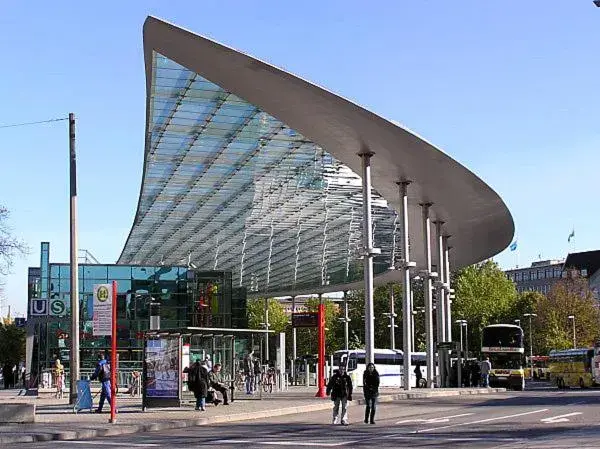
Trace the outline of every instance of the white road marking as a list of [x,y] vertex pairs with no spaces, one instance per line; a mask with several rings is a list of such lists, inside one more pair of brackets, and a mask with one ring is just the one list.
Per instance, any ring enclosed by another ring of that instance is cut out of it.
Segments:
[[532,411],[497,417],[474,421],[455,424],[433,428],[421,430],[414,431],[410,433],[418,433],[427,432],[444,429],[457,427],[461,426],[477,424],[495,421],[499,420],[512,418],[524,416],[544,412],[549,410],[547,409],[541,409]]
[[63,440],[60,444],[76,444],[99,445],[109,446],[132,447],[155,447],[160,446],[160,444],[152,443],[137,444],[121,442],[119,443],[115,442],[99,441],[93,441],[67,440]]
[[473,413],[466,413],[462,414],[454,415],[444,417],[425,419],[412,419],[402,420],[395,423],[399,424],[412,423],[417,422],[430,424],[437,423],[449,422],[450,419],[467,416],[473,415]]
[[541,419],[540,421],[546,423],[546,424],[550,424],[571,421],[567,418],[569,417],[583,414],[581,413],[583,412],[575,412],[567,414],[561,415]]
[[320,447],[337,447],[355,443],[361,440],[344,441],[340,441],[333,443],[329,443],[317,441],[313,442],[301,441],[268,441],[246,440],[226,439],[219,440],[212,442],[215,444],[248,444],[250,443],[260,445],[285,446],[297,446]]

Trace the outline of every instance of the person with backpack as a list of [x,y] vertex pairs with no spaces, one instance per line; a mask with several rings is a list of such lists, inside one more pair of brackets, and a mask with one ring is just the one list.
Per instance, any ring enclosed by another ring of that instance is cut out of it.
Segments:
[[95,413],[101,413],[106,399],[108,402],[109,406],[112,406],[111,383],[111,369],[110,365],[106,359],[104,353],[99,353],[99,359],[94,372],[90,378],[90,380],[94,380],[98,379],[101,383],[101,391],[99,405]]
[[205,411],[206,399],[208,391],[208,371],[202,367],[198,360],[189,367],[183,370],[188,373],[188,387],[190,391],[192,391],[196,399],[196,403],[195,410]]
[[342,407],[340,424],[347,426],[348,424],[347,401],[352,401],[352,395],[353,387],[351,378],[346,372],[344,367],[340,367],[329,380],[326,390],[327,395],[331,395],[331,399],[334,403],[332,424],[336,424],[338,420],[340,403]]

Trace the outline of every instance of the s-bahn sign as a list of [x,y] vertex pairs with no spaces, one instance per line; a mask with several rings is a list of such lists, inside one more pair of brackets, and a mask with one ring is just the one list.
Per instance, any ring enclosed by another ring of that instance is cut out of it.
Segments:
[[292,314],[292,327],[318,327],[318,312],[296,312]]

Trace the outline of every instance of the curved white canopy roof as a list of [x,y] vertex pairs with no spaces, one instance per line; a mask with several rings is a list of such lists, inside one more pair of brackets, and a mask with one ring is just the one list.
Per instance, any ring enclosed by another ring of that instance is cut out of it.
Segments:
[[[420,202],[432,203],[431,218],[444,221],[443,231],[449,238],[451,267],[458,268],[489,258],[504,249],[513,238],[514,226],[511,214],[500,197],[475,174],[417,135],[333,93],[247,55],[150,16],[143,27],[147,86],[147,127],[144,172],[137,215],[118,263],[177,263],[189,257],[196,265],[209,269],[240,270],[236,281],[254,291],[268,290],[278,294],[330,291],[360,287],[359,275],[325,280],[326,265],[344,264],[347,268],[359,258],[348,248],[361,239],[352,228],[360,225],[361,216],[349,217],[351,211],[360,215],[360,187],[356,173],[361,173],[360,151],[368,150],[375,153],[371,160],[372,185],[376,192],[374,216],[376,246],[383,247],[382,258],[401,258],[394,238],[399,231],[394,211],[400,211],[397,181],[410,180],[409,193],[410,258],[422,268],[424,257]],[[320,259],[321,268],[305,268],[304,280],[296,282],[303,259]],[[249,229],[262,237],[253,243],[256,251],[250,259],[243,254],[249,240]],[[399,273],[376,268],[378,282],[401,279]],[[211,126],[222,132],[218,151],[208,150],[207,137],[215,137]],[[314,154],[313,180],[304,182],[310,161],[297,162],[301,155]],[[243,146],[254,138],[256,146],[230,156],[231,146]],[[234,168],[219,178],[208,176],[215,166]],[[242,214],[242,226],[227,234],[223,229]],[[250,169],[255,178],[228,185]],[[215,195],[222,198],[211,210],[202,210]],[[224,241],[232,241],[226,258],[219,252]],[[290,244],[277,251],[272,244],[277,238]],[[186,190],[169,196],[169,190],[184,185]],[[213,219],[221,218],[219,229],[209,228]],[[302,245],[315,241],[307,254],[302,253]],[[294,246],[298,224],[306,222]],[[435,232],[431,232],[433,255],[436,250]],[[252,197],[245,203],[241,197],[251,191]],[[170,136],[186,137],[184,141],[169,140]],[[290,259],[295,245],[296,261]],[[308,216],[315,217],[315,223],[308,223]],[[341,247],[349,233],[348,244]],[[307,228],[313,232],[304,238]],[[274,188],[274,180],[282,180]],[[270,212],[270,232],[267,218]]]

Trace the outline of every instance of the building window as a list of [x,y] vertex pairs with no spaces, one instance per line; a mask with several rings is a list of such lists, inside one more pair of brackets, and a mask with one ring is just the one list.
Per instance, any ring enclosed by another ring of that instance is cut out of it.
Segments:
[[587,277],[587,269],[581,269],[581,276],[586,277]]
[[537,278],[537,272],[534,270],[530,272],[530,280],[536,280]]

